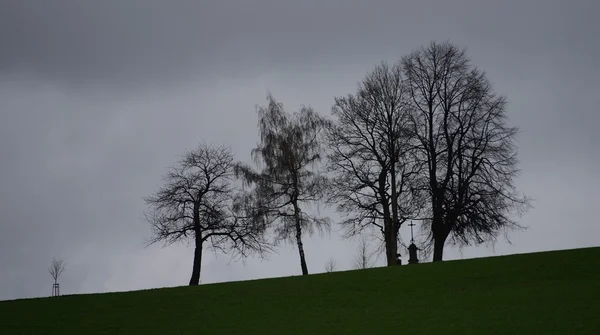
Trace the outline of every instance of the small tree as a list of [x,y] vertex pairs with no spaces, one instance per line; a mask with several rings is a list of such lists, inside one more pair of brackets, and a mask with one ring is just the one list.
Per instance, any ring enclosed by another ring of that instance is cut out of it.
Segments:
[[261,213],[256,217],[258,225],[275,228],[275,243],[282,241],[295,242],[298,248],[302,273],[307,276],[308,270],[302,238],[304,232],[313,233],[315,229],[322,231],[330,227],[330,220],[307,214],[306,207],[316,203],[322,199],[327,183],[326,178],[314,167],[320,161],[322,149],[320,136],[328,123],[309,107],[302,107],[298,113],[290,115],[285,111],[282,104],[277,102],[272,96],[267,96],[268,106],[258,107],[260,143],[251,153],[256,164],[265,168],[257,170],[240,162],[235,167],[236,175],[244,180],[246,186],[255,186],[249,196],[253,201],[250,205],[255,213]]
[[329,258],[325,265],[325,270],[327,273],[334,272],[336,269],[336,263],[334,259],[333,258]]
[[359,242],[358,247],[358,251],[355,257],[354,262],[354,269],[363,269],[372,268],[374,264],[373,258],[373,254],[369,253],[367,240],[363,237]]
[[61,274],[65,271],[66,267],[66,262],[63,261],[65,260],[58,260],[54,258],[53,259],[51,265],[48,270],[52,277],[54,281],[53,286],[53,295],[59,295],[58,283],[58,279]]
[[48,270],[51,275],[53,279],[55,284],[57,284],[59,276],[65,271],[66,267],[66,262],[63,261],[65,260],[58,260],[54,258],[53,259],[50,267]]

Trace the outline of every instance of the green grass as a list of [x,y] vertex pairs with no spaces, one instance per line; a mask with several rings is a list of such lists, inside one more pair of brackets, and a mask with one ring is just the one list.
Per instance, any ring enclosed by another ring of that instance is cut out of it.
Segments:
[[406,266],[273,279],[119,293],[80,295],[0,302],[0,334],[283,334],[530,334],[600,334],[600,248],[581,249]]

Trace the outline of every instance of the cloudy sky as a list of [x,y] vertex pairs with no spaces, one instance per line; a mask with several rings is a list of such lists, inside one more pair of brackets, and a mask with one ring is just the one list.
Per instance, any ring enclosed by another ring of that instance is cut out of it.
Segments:
[[[249,151],[257,142],[255,104],[263,104],[268,90],[291,111],[305,103],[328,115],[335,96],[353,93],[357,82],[381,60],[391,61],[432,40],[448,40],[467,48],[472,61],[487,72],[497,91],[508,96],[509,117],[522,130],[519,139],[522,174],[517,185],[535,200],[533,209],[521,219],[530,229],[512,234],[512,245],[501,240],[494,248],[482,246],[463,249],[447,248],[446,259],[454,259],[600,245],[600,227],[595,210],[599,202],[600,140],[593,134],[600,120],[600,66],[600,25],[596,22],[600,4],[596,0],[416,1],[370,0],[235,0],[203,1],[147,0],[0,0],[0,300],[50,295],[52,281],[46,269],[54,256],[65,259],[69,265],[60,282],[63,293],[103,292],[186,285],[191,271],[192,249],[183,244],[166,248],[143,246],[150,232],[143,218],[143,198],[160,186],[161,176],[184,150],[194,147],[201,139],[231,146],[241,160],[249,160]],[[245,264],[207,253],[203,263],[203,283],[300,274],[297,250],[284,246],[266,262],[250,258]],[[327,258],[334,257],[340,270],[351,268],[356,241],[342,241],[334,230],[331,235],[305,241],[310,272],[322,272]]]

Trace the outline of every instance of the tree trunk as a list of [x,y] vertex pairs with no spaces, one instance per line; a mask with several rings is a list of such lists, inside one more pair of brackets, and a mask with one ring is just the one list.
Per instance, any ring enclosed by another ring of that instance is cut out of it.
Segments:
[[380,199],[383,211],[383,233],[385,245],[387,266],[392,266],[397,264],[397,236],[395,232],[393,221],[392,213],[390,213],[388,198],[385,189],[386,189],[385,184],[388,170],[383,167],[379,174],[378,182],[379,184]]
[[299,223],[297,223],[296,226],[296,237],[299,254],[300,258],[300,262],[302,271],[302,275],[308,275],[307,263],[306,263],[304,250],[303,247],[303,243],[301,239],[301,227]]
[[443,254],[445,242],[448,236],[448,234],[444,232],[440,233],[434,234],[434,245],[433,258],[433,262],[443,261]]
[[[386,257],[387,266],[392,266],[397,265],[397,235],[395,230],[393,226],[393,219],[389,217],[384,218],[384,231],[383,231],[385,247]],[[389,215],[389,211],[384,210],[385,214]]]
[[189,284],[190,286],[195,285],[199,285],[201,269],[202,253],[202,241],[198,242],[197,238],[195,250],[194,254],[193,267],[191,278]]
[[397,248],[398,232],[400,223],[398,213],[399,208],[398,203],[396,170],[396,159],[397,161],[395,145],[394,141],[391,141],[390,147],[391,149],[391,157],[392,162],[390,171],[391,183],[391,208],[392,206],[391,220],[392,220],[389,231],[389,247],[387,246],[385,247],[389,249],[388,262],[388,266],[398,265]]
[[200,279],[201,267],[202,255],[203,239],[202,232],[200,224],[199,203],[197,201],[194,205],[194,219],[195,241],[195,249],[194,256],[192,273],[189,284],[190,286],[195,285],[199,285]]
[[296,237],[297,243],[300,259],[301,267],[302,271],[302,275],[308,275],[308,271],[303,247],[303,243],[301,239],[302,232],[301,229],[300,212],[299,208],[295,203],[294,205],[296,224]]
[[308,275],[307,263],[306,262],[305,257],[302,240],[301,239],[301,229],[299,225],[297,225],[296,227],[297,233],[296,231],[296,236],[299,253],[302,272],[302,275]]
[[387,262],[387,266],[392,266],[397,265],[397,239],[396,235],[393,231],[393,229],[390,230],[392,231],[386,232],[385,241],[386,254]]

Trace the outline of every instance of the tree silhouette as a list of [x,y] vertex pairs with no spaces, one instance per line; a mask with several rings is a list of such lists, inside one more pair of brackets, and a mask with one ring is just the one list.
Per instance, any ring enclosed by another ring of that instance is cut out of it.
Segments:
[[382,63],[369,73],[359,85],[356,94],[336,98],[332,113],[336,121],[329,129],[327,138],[329,151],[328,160],[328,169],[333,175],[328,203],[336,205],[337,211],[343,215],[344,219],[341,223],[346,230],[346,236],[350,237],[362,233],[364,229],[372,227],[380,230],[383,238],[388,266],[396,265],[397,261],[398,232],[402,224],[408,220],[417,216],[424,200],[414,185],[418,172],[422,167],[416,158],[409,127],[409,107],[407,103],[408,96],[402,78],[402,70],[398,63],[392,66]]
[[63,272],[65,271],[66,267],[66,262],[63,260],[58,260],[54,258],[53,259],[51,265],[48,270],[51,275],[54,281],[54,284],[58,284],[58,279]]
[[423,170],[421,184],[429,196],[429,207],[431,214],[424,220],[431,225],[431,236],[434,246],[433,261],[442,261],[445,241],[450,237],[452,242],[461,244],[478,243],[495,239],[501,230],[520,227],[511,217],[512,213],[522,213],[529,205],[528,199],[518,193],[514,185],[514,178],[517,173],[517,150],[514,140],[518,129],[507,124],[506,99],[494,92],[484,72],[473,66],[463,50],[449,43],[432,42],[429,46],[420,48],[401,58],[410,99],[410,124]]
[[264,227],[255,225],[251,217],[256,214],[247,211],[244,204],[247,199],[235,191],[233,184],[233,169],[234,159],[230,148],[223,146],[211,146],[202,142],[196,149],[186,152],[182,158],[169,172],[164,178],[164,185],[153,195],[144,199],[151,210],[146,215],[154,235],[149,244],[161,241],[168,245],[180,241],[193,239],[195,246],[192,274],[188,285],[199,285],[203,249],[206,244],[213,249],[244,257],[251,253],[257,253],[261,255],[268,250],[268,245],[263,238]]
[[325,270],[327,273],[334,272],[336,269],[336,263],[334,259],[333,258],[329,258],[325,265]]
[[374,265],[373,254],[369,253],[367,240],[364,237],[360,239],[357,250],[359,250],[355,256],[354,261],[354,269],[363,269],[372,268]]
[[329,219],[307,214],[306,208],[322,199],[327,182],[326,178],[317,170],[316,165],[321,159],[322,146],[320,136],[328,123],[309,107],[302,107],[300,111],[291,115],[286,112],[282,104],[277,102],[270,93],[267,97],[267,106],[257,107],[259,119],[258,125],[261,142],[251,151],[255,163],[263,169],[256,170],[247,164],[241,163],[236,164],[236,175],[244,180],[246,186],[254,186],[249,196],[253,201],[249,204],[254,211],[261,213],[258,224],[274,228],[275,236],[275,243],[282,241],[295,242],[299,253],[302,274],[307,276],[308,272],[302,236],[305,232],[312,234],[316,228],[320,233],[330,228]]

